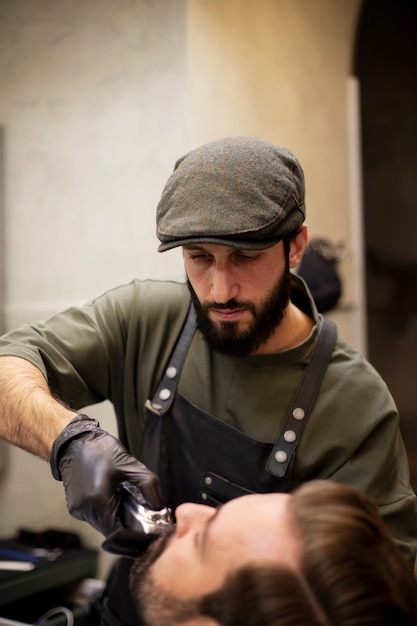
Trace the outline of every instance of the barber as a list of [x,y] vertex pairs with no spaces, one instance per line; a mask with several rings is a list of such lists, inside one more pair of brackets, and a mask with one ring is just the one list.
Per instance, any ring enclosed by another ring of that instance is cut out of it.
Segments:
[[[71,308],[34,327],[21,327],[1,338],[0,348],[0,436],[50,461],[54,477],[63,482],[69,511],[107,536],[119,529],[117,484],[127,479],[139,487],[150,506],[157,508],[167,504],[173,508],[185,500],[215,505],[248,492],[288,491],[310,478],[324,478],[355,485],[374,500],[410,563],[414,564],[417,542],[416,498],[410,486],[407,459],[399,431],[397,410],[384,382],[372,367],[337,334],[333,325],[319,315],[306,285],[291,272],[301,261],[307,240],[304,177],[300,164],[291,152],[252,137],[230,137],[201,146],[178,160],[157,207],[157,232],[161,252],[181,245],[188,282],[138,281],[113,289],[80,308]],[[111,625],[136,623],[126,598],[129,560],[117,563],[106,593],[102,622]],[[112,436],[79,410],[107,398],[113,403],[118,425],[118,439]]]

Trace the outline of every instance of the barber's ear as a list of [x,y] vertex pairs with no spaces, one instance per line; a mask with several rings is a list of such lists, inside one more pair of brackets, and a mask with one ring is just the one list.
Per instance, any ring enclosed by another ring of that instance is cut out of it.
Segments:
[[308,236],[308,231],[307,227],[304,223],[301,227],[299,232],[296,236],[291,242],[290,245],[289,260],[290,268],[293,269],[299,264],[302,258],[307,244]]

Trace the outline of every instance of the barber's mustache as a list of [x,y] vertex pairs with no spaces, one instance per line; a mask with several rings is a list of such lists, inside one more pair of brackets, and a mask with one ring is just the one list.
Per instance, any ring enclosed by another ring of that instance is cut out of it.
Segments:
[[201,304],[202,308],[205,312],[212,310],[241,310],[245,309],[250,311],[251,313],[256,314],[256,308],[252,302],[245,302],[247,301],[240,302],[234,299],[231,299],[225,303],[205,302]]

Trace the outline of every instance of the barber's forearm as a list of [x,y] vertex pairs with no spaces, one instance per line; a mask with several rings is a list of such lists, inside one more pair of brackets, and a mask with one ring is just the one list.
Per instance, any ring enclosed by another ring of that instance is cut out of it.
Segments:
[[10,356],[0,356],[0,436],[18,446],[45,459],[49,459],[53,442],[61,431],[77,413],[68,409],[59,402],[53,398],[43,375],[34,365],[22,358]]

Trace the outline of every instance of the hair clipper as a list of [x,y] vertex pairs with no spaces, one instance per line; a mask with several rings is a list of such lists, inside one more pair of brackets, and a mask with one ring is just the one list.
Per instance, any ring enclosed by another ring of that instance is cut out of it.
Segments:
[[159,510],[150,509],[139,488],[126,480],[119,485],[118,490],[121,500],[119,510],[119,516],[122,527],[107,537],[102,546],[106,551],[123,556],[135,557],[145,550],[149,544],[158,537],[167,533],[174,523],[171,509],[165,507]]
[[122,524],[126,529],[140,532],[146,535],[151,534],[161,534],[164,528],[172,525],[173,521],[171,509],[165,507],[159,510],[149,508],[139,488],[128,482],[122,482],[118,489],[121,496],[121,505],[119,514]]

